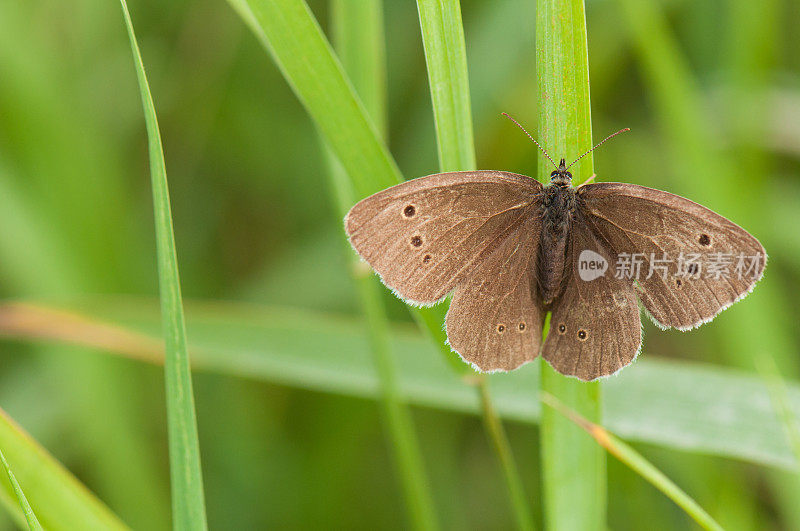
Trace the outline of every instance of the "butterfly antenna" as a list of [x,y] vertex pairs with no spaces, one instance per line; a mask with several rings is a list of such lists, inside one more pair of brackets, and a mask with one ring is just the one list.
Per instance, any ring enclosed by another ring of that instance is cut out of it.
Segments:
[[584,157],[608,140],[622,133],[630,131],[630,128],[624,128],[610,135],[594,146],[579,157],[574,161],[567,166],[567,170],[568,169]]
[[519,124],[516,120],[506,113],[502,112],[501,114],[505,116],[519,127],[537,146],[542,152],[549,161],[557,168],[559,167],[548,154],[544,149],[527,131],[523,126]]

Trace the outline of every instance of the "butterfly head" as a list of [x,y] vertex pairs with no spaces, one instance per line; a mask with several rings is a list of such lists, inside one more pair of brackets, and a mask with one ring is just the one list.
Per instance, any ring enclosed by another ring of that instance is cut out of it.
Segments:
[[572,175],[567,169],[564,158],[562,158],[559,165],[557,169],[552,172],[550,177],[553,184],[563,187],[567,187],[571,185],[572,179]]

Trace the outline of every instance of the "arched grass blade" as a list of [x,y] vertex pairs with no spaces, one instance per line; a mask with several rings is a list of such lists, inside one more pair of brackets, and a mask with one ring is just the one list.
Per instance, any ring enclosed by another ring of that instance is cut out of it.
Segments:
[[[363,106],[316,20],[305,2],[301,0],[227,0],[269,52],[298,98],[310,115],[352,180],[357,195],[362,198],[402,181],[403,177]],[[443,329],[444,307],[440,305],[430,308],[416,308],[412,310],[413,317],[435,343],[441,354],[455,370],[467,373],[465,366],[447,346]]]

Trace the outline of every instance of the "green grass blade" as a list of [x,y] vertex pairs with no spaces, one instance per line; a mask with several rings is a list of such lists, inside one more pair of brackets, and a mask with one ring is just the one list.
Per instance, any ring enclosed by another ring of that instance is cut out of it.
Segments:
[[[592,146],[586,22],[583,0],[537,0],[536,35],[537,72],[539,83],[538,99],[539,107],[538,140],[555,161],[562,157],[572,161]],[[577,427],[551,410],[545,410],[542,415],[541,438],[545,522],[550,529],[604,529],[606,525],[606,485],[604,453],[583,435]],[[594,421],[601,419],[601,386],[599,382],[585,383],[561,375],[542,361],[541,385],[543,389]],[[591,153],[575,165],[573,173],[576,182],[582,182],[593,174],[593,158]],[[539,157],[539,175],[549,175],[553,168],[545,157]],[[576,510],[575,500],[580,500],[580,508]]]
[[125,0],[120,0],[136,68],[148,135],[156,234],[160,295],[165,343],[165,375],[170,466],[173,515],[173,524],[176,529],[194,530],[207,528],[198,436],[190,367],[187,351],[185,326],[167,180],[162,147],[155,109],[133,27]]
[[599,425],[591,422],[567,407],[549,393],[543,392],[541,401],[590,434],[597,442],[601,446],[661,491],[679,506],[702,527],[709,530],[722,530],[721,526],[693,499],[665,475],[631,447]]
[[470,103],[465,42],[463,31],[459,0],[418,0],[417,2],[432,101],[440,167],[440,171],[474,170],[476,165],[473,138],[473,129]]
[[[418,9],[432,102],[440,167],[440,171],[472,170],[476,168],[465,42],[459,0],[417,0]],[[480,394],[484,424],[503,473],[517,525],[521,529],[533,529],[533,519],[526,501],[523,488],[505,431],[492,403],[487,381],[481,377],[476,385]]]
[[393,446],[396,469],[401,478],[402,487],[408,506],[410,520],[416,529],[438,529],[438,525],[430,486],[424,468],[422,455],[410,413],[399,390],[396,373],[396,364],[402,362],[391,354],[392,347],[389,335],[389,327],[382,300],[381,286],[369,271],[357,280],[360,301],[370,330],[370,349],[378,372],[380,395],[388,428]]
[[23,491],[12,471],[2,451],[0,451],[0,459],[19,503],[19,505],[22,510],[29,529],[32,531],[37,530],[41,530],[42,528]]
[[[416,529],[434,529],[438,527],[430,485],[425,474],[422,456],[410,412],[400,397],[387,317],[380,282],[352,251],[342,237],[344,250],[349,259],[366,324],[370,347],[380,384],[380,394],[383,416],[396,470],[408,509],[409,520]],[[332,3],[332,26],[335,46],[342,62],[378,131],[386,131],[385,80],[385,67],[382,5],[379,0],[359,1],[337,0]],[[329,171],[332,191],[338,205],[337,225],[357,199],[350,180],[335,156],[328,149]]]
[[473,370],[461,360],[459,356],[450,349],[447,343],[447,338],[444,326],[445,317],[447,309],[449,303],[440,303],[439,305],[427,308],[417,308],[411,309],[412,316],[417,324],[425,333],[429,340],[438,347],[440,355],[447,361],[452,371],[458,374],[465,375],[469,375]]
[[[365,109],[309,8],[303,0],[227,0],[273,57],[289,84],[316,124],[352,181],[357,197],[362,198],[402,181],[402,175],[381,138],[375,125],[369,118]],[[469,370],[445,344],[445,334],[442,328],[444,310],[442,304],[431,308],[418,308],[410,310],[417,322],[437,345],[442,356],[458,371],[465,373]]]
[[367,0],[359,2],[351,2],[347,0],[333,0],[331,4],[332,14],[332,38],[336,52],[364,107],[381,138],[385,140],[387,128],[387,90],[385,44],[382,1],[378,0]]
[[228,0],[269,51],[298,98],[312,117],[354,183],[358,196],[366,196],[402,181],[402,176],[367,113],[309,8],[303,0]]
[[[27,493],[35,503],[38,518],[47,529],[58,530],[86,529],[101,530],[123,530],[127,528],[114,514],[68,471],[43,448],[8,417],[4,411],[0,410],[0,445],[4,450],[3,460],[5,464],[5,454],[14,464],[16,473],[25,485]],[[30,507],[20,510],[19,504],[8,504],[17,486],[2,480],[0,487],[4,504],[13,510],[13,515],[22,526],[26,521],[30,522],[27,512]]]
[[[776,417],[762,378],[723,367],[646,356],[605,383],[603,393],[603,423],[623,438],[696,453],[728,457],[787,470],[797,469],[798,464],[785,436],[785,427]],[[378,396],[378,385],[362,320],[290,308],[239,304],[194,302],[187,307],[193,367],[199,370],[315,391],[369,398]],[[160,323],[157,305],[113,298],[88,302],[68,310],[33,304],[7,303],[0,305],[0,336],[35,343],[61,343],[81,345],[148,363],[164,362],[159,340]],[[401,399],[416,405],[473,414],[480,413],[480,402],[472,384],[453,372],[436,351],[435,347],[413,327],[393,324],[390,331]],[[538,366],[531,364],[511,373],[486,376],[499,417],[525,423],[540,423]],[[786,388],[792,411],[800,411],[800,382],[789,381]]]

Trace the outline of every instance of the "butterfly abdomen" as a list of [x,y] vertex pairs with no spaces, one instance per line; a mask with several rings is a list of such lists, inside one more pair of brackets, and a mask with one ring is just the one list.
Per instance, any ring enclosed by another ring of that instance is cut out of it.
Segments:
[[565,269],[567,245],[575,204],[575,190],[570,187],[564,187],[551,184],[544,189],[542,231],[538,256],[538,282],[544,304],[548,306],[559,294]]

